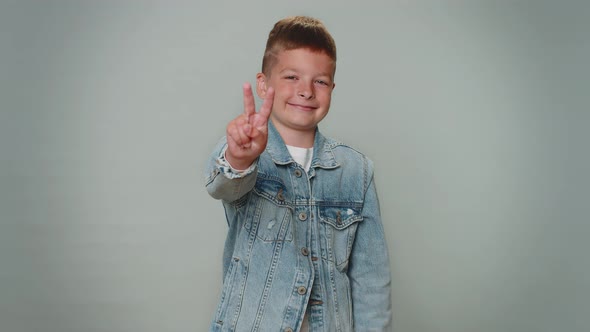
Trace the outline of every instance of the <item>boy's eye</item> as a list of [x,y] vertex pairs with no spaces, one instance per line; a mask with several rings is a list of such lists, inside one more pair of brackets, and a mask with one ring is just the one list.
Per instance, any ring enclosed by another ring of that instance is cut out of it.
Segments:
[[319,84],[327,86],[328,84],[326,81],[320,80],[315,81]]
[[297,78],[293,75],[289,75],[289,76],[284,77],[289,80],[293,80]]

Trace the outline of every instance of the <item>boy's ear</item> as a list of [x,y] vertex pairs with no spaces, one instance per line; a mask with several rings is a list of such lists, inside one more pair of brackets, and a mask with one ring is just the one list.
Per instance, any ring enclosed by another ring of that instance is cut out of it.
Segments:
[[263,100],[266,96],[266,92],[268,87],[266,83],[266,77],[264,73],[258,73],[256,76],[256,91],[258,96]]

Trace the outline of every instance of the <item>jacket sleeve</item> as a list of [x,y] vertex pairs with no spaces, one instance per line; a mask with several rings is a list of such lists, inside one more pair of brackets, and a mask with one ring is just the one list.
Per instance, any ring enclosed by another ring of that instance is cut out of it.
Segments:
[[213,198],[222,200],[228,202],[232,202],[240,198],[250,191],[255,185],[257,173],[257,159],[246,171],[237,171],[233,169],[225,159],[224,155],[227,144],[225,136],[218,144],[208,159],[205,172],[205,184],[208,192]]
[[348,273],[351,284],[354,327],[355,331],[392,331],[391,294],[391,277],[388,252],[383,226],[381,220],[379,203],[373,177],[372,171],[369,171],[369,184],[365,196],[363,211],[363,219],[359,224],[353,245]]

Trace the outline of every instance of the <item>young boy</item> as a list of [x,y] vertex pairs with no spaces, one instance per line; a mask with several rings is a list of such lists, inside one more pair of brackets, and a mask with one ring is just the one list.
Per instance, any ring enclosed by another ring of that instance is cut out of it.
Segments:
[[207,167],[206,187],[212,197],[222,200],[229,228],[223,255],[223,290],[210,331],[389,331],[391,327],[390,274],[387,251],[373,176],[372,162],[354,149],[322,135],[318,130],[318,124],[328,113],[333,89],[336,64],[336,47],[333,39],[321,22],[309,17],[290,17],[277,22],[269,35],[261,71],[256,77],[256,92],[264,101],[259,111],[255,111],[254,97],[248,83],[243,86],[244,112],[228,124],[225,137],[214,151]]

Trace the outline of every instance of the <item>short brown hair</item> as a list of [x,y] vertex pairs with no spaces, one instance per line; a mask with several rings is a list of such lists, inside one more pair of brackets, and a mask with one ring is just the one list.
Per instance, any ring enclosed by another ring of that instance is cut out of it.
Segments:
[[277,22],[269,34],[263,59],[262,66],[262,72],[266,75],[270,75],[270,70],[274,64],[277,55],[280,51],[304,48],[319,52],[323,52],[336,62],[336,46],[334,40],[324,25],[320,20],[311,17],[303,16],[295,16],[285,18]]

